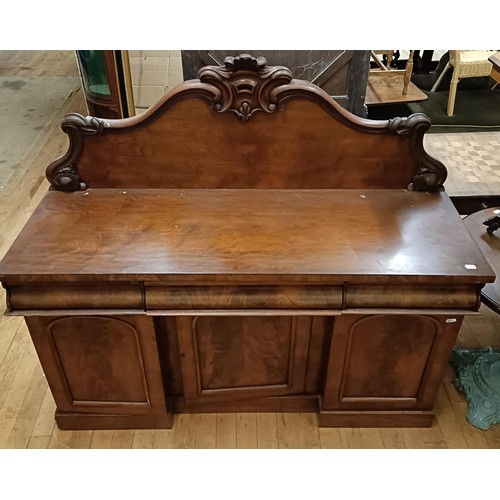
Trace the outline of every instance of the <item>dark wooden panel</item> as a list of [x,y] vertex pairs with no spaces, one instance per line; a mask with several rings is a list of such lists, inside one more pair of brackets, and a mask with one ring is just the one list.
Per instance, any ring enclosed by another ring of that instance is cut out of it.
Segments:
[[59,411],[63,412],[138,415],[166,415],[166,407],[164,398],[152,319],[142,316],[103,317],[93,316],[77,317],[58,318],[48,317],[30,317],[26,319],[35,346]]
[[439,324],[439,332],[437,340],[433,348],[419,392],[419,402],[418,407],[422,409],[432,409],[439,388],[444,379],[445,373],[450,368],[449,361],[451,351],[455,344],[463,319],[463,315],[443,315],[433,317]]
[[326,383],[323,399],[323,410],[343,410],[430,410],[448,362],[449,354],[458,333],[463,317],[451,315],[429,316],[398,314],[369,315],[347,315],[336,318]]
[[[314,102],[298,100],[287,103],[285,111],[269,115],[258,114],[248,122],[242,123],[231,113],[219,114],[210,109],[205,102],[197,99],[188,99],[178,103],[146,128],[134,129],[117,134],[86,136],[79,168],[80,177],[92,188],[307,188],[405,188],[411,183],[417,167],[415,161],[403,154],[409,154],[408,135],[386,134],[364,135],[361,141],[360,132],[349,128],[333,118]],[[372,154],[376,148],[377,156]]]
[[309,350],[306,387],[305,393],[310,394],[321,394],[324,388],[325,376],[328,364],[328,357],[333,327],[335,319],[331,317],[316,316],[312,318],[311,336]]
[[196,332],[196,337],[202,390],[269,385],[286,385],[288,381],[294,338],[293,317],[215,317],[197,317],[193,326]]
[[[12,277],[40,282],[41,278],[59,280],[81,279],[155,281],[169,282],[195,279],[200,284],[217,281],[277,284],[289,282],[331,282],[422,284],[473,284],[494,281],[493,273],[445,193],[424,193],[399,190],[320,190],[125,190],[94,190],[73,193],[49,192],[0,264],[0,278],[8,284]],[[467,269],[464,264],[473,264],[476,269]],[[78,254],[73,253],[76,245],[80,248]]]
[[353,51],[352,64],[351,62],[352,69],[349,75],[348,91],[349,101],[350,105],[346,108],[352,113],[361,117],[366,117],[368,113],[365,103],[368,77],[368,71],[363,70],[370,67],[370,51]]
[[245,399],[303,393],[305,387],[308,351],[311,325],[311,317],[269,316],[201,316],[192,318],[184,317],[177,317],[184,384],[184,395],[187,401],[216,399],[222,401],[228,401],[232,398]]
[[435,321],[427,317],[409,317],[382,315],[362,318],[355,322],[350,329],[340,397],[341,403],[346,400],[361,400],[365,398],[417,398],[420,385],[438,330]]
[[138,332],[129,324],[113,318],[100,318],[96,317],[74,318],[60,318],[47,325],[71,393],[73,405],[89,402],[123,402],[148,404],[148,398],[145,374],[142,361]]
[[157,333],[157,340],[159,356],[162,370],[163,380],[167,397],[176,396],[182,396],[183,392],[182,373],[177,327],[175,316],[155,317],[155,329]]

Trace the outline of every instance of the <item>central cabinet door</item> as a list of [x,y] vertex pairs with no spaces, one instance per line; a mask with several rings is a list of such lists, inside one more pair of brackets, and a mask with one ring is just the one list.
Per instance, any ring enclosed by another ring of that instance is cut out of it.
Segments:
[[215,400],[253,399],[261,397],[303,393],[305,389],[308,351],[311,328],[311,317],[299,316],[261,316],[233,315],[231,316],[182,316],[177,318],[177,322],[184,386],[184,395],[187,402]]

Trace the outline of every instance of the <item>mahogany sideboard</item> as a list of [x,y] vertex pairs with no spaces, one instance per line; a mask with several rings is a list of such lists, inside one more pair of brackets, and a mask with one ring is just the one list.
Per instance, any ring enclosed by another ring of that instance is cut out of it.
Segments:
[[171,427],[173,414],[181,412],[270,411],[318,412],[320,426],[430,426],[434,417],[433,403],[464,315],[477,312],[481,288],[495,276],[443,189],[447,168],[424,151],[423,138],[431,123],[422,113],[386,121],[371,121],[350,114],[313,83],[293,79],[288,68],[267,66],[264,58],[242,55],[226,58],[224,66],[203,66],[198,78],[178,85],[143,115],[118,121],[68,114],[61,125],[70,140],[68,152],[46,168],[51,187],[0,264],[0,278],[7,291],[7,314],[24,316],[56,404],[56,422],[61,429],[152,428]]

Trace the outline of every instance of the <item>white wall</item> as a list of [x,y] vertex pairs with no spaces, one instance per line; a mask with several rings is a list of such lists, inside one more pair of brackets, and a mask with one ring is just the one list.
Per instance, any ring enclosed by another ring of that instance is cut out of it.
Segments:
[[131,74],[136,111],[138,112],[151,106],[172,87],[182,82],[183,80],[181,57],[180,51],[144,50],[130,50],[129,55]]

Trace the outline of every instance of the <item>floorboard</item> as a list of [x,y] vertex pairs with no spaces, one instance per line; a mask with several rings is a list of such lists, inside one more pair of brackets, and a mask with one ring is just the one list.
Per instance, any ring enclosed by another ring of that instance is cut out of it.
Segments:
[[239,449],[253,449],[258,448],[257,433],[257,415],[254,413],[241,413],[236,415],[236,447]]
[[257,413],[257,420],[258,447],[262,449],[275,449],[279,448],[278,429],[277,421],[278,417],[278,413]]
[[232,449],[236,448],[236,415],[233,413],[221,413],[217,414],[216,425],[216,448],[221,449]]

